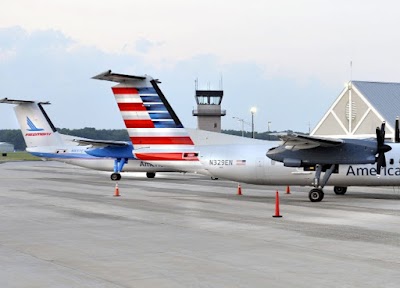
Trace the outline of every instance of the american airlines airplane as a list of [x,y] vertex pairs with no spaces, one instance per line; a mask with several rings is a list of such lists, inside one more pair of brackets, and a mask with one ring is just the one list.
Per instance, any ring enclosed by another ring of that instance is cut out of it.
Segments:
[[[158,86],[160,82],[147,75],[137,76],[113,73],[109,70],[92,78],[119,83],[111,87],[134,148],[133,153],[136,158],[149,163],[182,171],[193,171],[214,177],[245,183],[265,185],[294,185],[315,187],[309,193],[310,202],[320,202],[324,196],[323,187],[327,185],[335,186],[334,192],[341,195],[345,194],[348,186],[400,186],[400,143],[384,143],[384,125],[377,129],[377,139],[323,139],[309,136],[299,141],[299,137],[294,136],[289,139],[296,145],[251,139],[245,143],[239,142],[241,137],[231,136],[230,143],[213,144],[212,136],[218,138],[217,133],[208,134],[209,141],[206,145],[198,144],[183,126],[178,117]],[[306,148],[317,148],[316,153],[304,154]],[[385,155],[390,159],[386,166]],[[321,160],[328,155],[328,162]],[[378,162],[377,169],[373,164]]]
[[[42,106],[50,102],[41,102],[22,100],[14,100],[5,98],[0,100],[0,103],[15,104],[15,113],[29,153],[42,158],[59,161],[78,166],[103,171],[114,171],[111,175],[111,180],[117,180],[121,179],[120,171],[131,172],[145,172],[148,178],[154,178],[157,172],[165,171],[172,172],[171,168],[162,167],[156,164],[149,163],[136,159],[132,153],[132,145],[130,142],[118,141],[107,141],[87,139],[66,135],[59,133]],[[118,147],[116,151],[112,147]]]

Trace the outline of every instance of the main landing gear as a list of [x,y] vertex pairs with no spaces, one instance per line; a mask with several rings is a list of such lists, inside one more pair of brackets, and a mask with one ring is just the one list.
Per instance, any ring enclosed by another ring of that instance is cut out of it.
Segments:
[[310,190],[309,194],[309,198],[311,202],[321,202],[324,197],[323,187],[325,186],[331,175],[335,170],[336,166],[337,165],[333,164],[327,169],[326,170],[324,176],[321,181],[321,179],[320,178],[323,166],[319,164],[316,165],[316,170],[313,184],[314,188]]
[[324,193],[322,189],[323,188],[313,188],[309,193],[309,198],[311,202],[321,202],[324,197]]
[[[113,181],[117,181],[121,179],[121,174],[116,172],[115,172],[111,174],[111,180]],[[156,174],[155,172],[147,172],[146,175],[147,178],[154,178]]]
[[115,173],[112,173],[110,178],[111,178],[112,181],[117,181],[121,179],[121,174],[119,173],[113,172]]
[[112,181],[117,181],[121,179],[121,175],[120,173],[122,170],[125,164],[128,163],[128,159],[126,158],[116,158],[114,162],[114,173],[112,173],[110,177]]
[[155,172],[147,172],[146,174],[147,178],[154,178],[156,174]]
[[[121,179],[122,178],[120,173],[122,170],[125,164],[128,163],[128,159],[126,158],[116,158],[114,162],[114,173],[112,173],[110,177],[112,181],[117,181]],[[154,178],[156,174],[155,172],[147,172],[146,174],[147,178]]]
[[337,195],[344,195],[347,191],[347,187],[335,186],[334,189],[334,193]]
[[[320,202],[324,197],[324,193],[322,189],[323,188],[313,188],[309,193],[309,198],[311,202]],[[338,186],[334,186],[334,193],[337,195],[344,195],[347,191],[347,187]]]

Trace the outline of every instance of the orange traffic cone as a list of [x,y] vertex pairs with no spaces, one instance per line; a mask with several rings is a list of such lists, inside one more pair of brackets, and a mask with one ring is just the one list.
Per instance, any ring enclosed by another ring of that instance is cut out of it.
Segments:
[[291,194],[290,191],[290,186],[287,186],[286,189],[286,194]]
[[242,195],[242,191],[241,186],[239,183],[238,186],[237,195]]
[[279,204],[279,193],[280,192],[276,191],[275,211],[275,215],[272,216],[276,218],[283,217],[280,215]]
[[117,197],[119,197],[120,196],[119,192],[118,183],[116,183],[114,195],[112,196]]

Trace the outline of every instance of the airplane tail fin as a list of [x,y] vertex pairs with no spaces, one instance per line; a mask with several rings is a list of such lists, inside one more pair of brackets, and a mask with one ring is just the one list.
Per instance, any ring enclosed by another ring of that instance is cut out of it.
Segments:
[[[112,90],[121,113],[130,138],[134,147],[136,157],[142,160],[197,161],[197,153],[190,153],[194,148],[194,144],[192,140],[176,114],[158,86],[159,81],[147,75],[143,76],[136,76],[112,73],[110,70],[106,72],[93,77],[93,79],[112,81],[118,83]],[[152,150],[152,154],[147,152]]]
[[0,103],[15,104],[14,110],[27,147],[52,146],[62,145],[63,141],[55,126],[53,124],[42,106],[42,105],[51,103],[47,102],[41,102],[22,100],[16,100],[4,98],[5,99],[0,99]]

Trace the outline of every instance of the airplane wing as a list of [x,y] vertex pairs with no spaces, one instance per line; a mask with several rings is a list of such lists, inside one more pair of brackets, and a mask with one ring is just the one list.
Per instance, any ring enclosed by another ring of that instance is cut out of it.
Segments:
[[123,141],[101,140],[83,139],[73,139],[73,141],[78,143],[78,145],[92,145],[95,147],[107,147],[111,146],[118,147],[123,147],[131,145],[127,142]]
[[305,135],[295,134],[288,134],[284,135],[280,135],[280,139],[285,142],[281,145],[286,149],[290,150],[294,150],[309,149],[319,147],[333,147],[341,145],[344,143],[344,140],[340,139],[325,138]]

